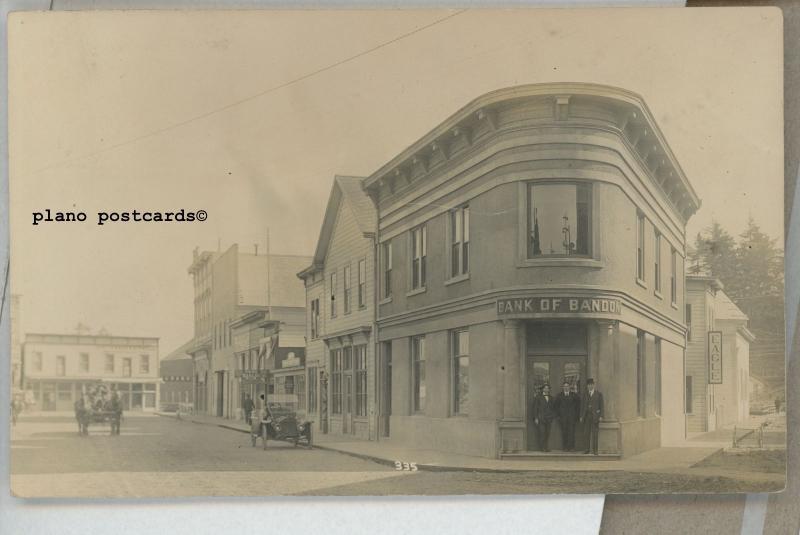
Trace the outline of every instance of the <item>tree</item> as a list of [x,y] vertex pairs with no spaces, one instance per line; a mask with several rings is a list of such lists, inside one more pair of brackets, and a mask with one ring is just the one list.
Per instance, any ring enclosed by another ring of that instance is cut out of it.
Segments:
[[737,270],[736,265],[736,244],[734,238],[716,221],[712,219],[712,224],[696,236],[694,249],[689,255],[689,271],[693,274],[714,276],[726,283],[734,278]]
[[729,291],[726,286],[726,292],[750,318],[752,326],[760,330],[765,330],[775,333],[783,333],[784,277],[783,251],[776,246],[774,239],[763,233],[751,215],[744,230],[741,234],[736,253],[736,262],[737,274]]

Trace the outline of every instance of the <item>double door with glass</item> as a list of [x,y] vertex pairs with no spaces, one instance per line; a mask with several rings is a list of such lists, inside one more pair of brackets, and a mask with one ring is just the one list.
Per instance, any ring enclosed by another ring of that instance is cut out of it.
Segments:
[[[526,366],[526,410],[527,450],[540,450],[539,432],[541,428],[534,423],[533,410],[535,397],[542,392],[542,387],[547,383],[550,387],[551,400],[555,401],[562,390],[564,380],[570,384],[570,389],[580,397],[585,385],[586,355],[532,355],[527,357]],[[559,418],[554,418],[551,423],[548,444],[550,451],[562,450],[562,442],[561,423]],[[574,423],[575,429],[576,450],[580,452],[585,445],[581,424],[576,419]]]

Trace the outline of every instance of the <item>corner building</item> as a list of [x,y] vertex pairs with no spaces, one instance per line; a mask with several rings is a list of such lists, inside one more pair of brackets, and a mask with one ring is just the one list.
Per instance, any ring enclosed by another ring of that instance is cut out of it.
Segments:
[[[605,400],[605,417],[600,426],[599,452],[615,456],[632,455],[685,437],[684,390],[685,311],[684,306],[685,224],[701,203],[641,97],[624,89],[588,84],[534,84],[495,91],[474,100],[363,181],[378,210],[378,326],[381,390],[378,399],[381,435],[397,443],[487,457],[526,455],[539,447],[530,412],[534,393],[546,382],[557,393],[565,379],[584,393],[586,378],[593,377]],[[562,447],[557,420],[551,428],[551,450]],[[577,425],[577,448],[585,447],[585,431]]]

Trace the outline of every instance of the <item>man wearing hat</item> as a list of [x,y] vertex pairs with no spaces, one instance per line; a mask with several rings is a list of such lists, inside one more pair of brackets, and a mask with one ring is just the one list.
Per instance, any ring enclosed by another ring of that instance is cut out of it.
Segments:
[[575,425],[579,412],[579,402],[578,395],[571,390],[572,384],[566,380],[562,384],[562,391],[557,394],[555,401],[555,411],[558,415],[562,438],[562,450],[568,452],[574,450],[575,444]]
[[540,450],[544,452],[549,452],[549,440],[551,424],[556,415],[554,408],[555,402],[550,393],[550,388],[548,384],[544,384],[540,394],[534,398],[533,405],[533,417],[537,432]]
[[587,381],[587,391],[582,403],[580,422],[586,421],[588,437],[587,448],[584,453],[589,454],[591,448],[591,453],[598,456],[598,446],[599,422],[603,420],[603,397],[601,393],[595,389],[594,379],[590,378]]

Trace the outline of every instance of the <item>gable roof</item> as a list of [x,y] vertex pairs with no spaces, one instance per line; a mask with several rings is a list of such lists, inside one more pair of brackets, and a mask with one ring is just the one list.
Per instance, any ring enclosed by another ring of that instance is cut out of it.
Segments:
[[321,268],[325,260],[339,211],[343,209],[350,210],[362,235],[366,237],[374,235],[377,225],[377,214],[373,202],[362,188],[363,178],[359,177],[335,175],[316,248],[311,265],[296,275],[302,279],[309,273]]
[[748,316],[723,292],[718,292],[716,296],[716,307],[715,315],[718,320],[740,320],[745,322],[749,320]]

